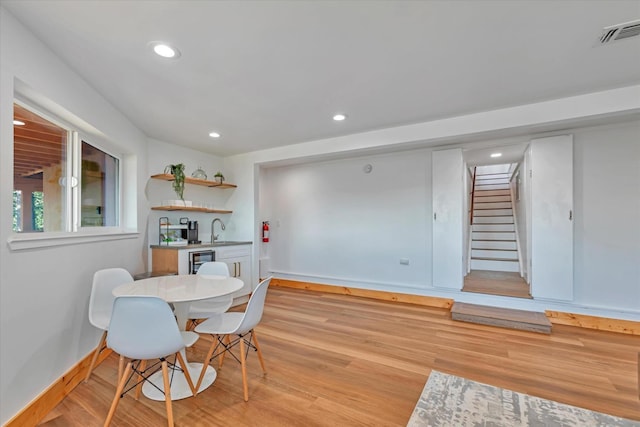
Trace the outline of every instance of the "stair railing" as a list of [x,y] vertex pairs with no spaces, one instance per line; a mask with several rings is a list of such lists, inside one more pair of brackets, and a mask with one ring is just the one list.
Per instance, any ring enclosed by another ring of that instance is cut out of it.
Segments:
[[469,225],[468,240],[467,263],[467,274],[471,271],[471,267],[472,247],[473,219],[474,201],[475,195],[475,191],[476,171],[478,167],[474,166],[472,178],[472,183],[471,200],[469,214]]
[[470,202],[470,215],[469,224],[473,226],[473,215],[474,205],[475,191],[476,175],[476,171],[477,167],[474,166],[473,174],[472,179],[471,204]]

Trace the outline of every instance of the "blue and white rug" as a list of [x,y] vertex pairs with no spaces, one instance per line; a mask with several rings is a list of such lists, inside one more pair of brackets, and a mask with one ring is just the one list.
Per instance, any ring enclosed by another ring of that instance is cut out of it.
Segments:
[[496,387],[436,371],[432,371],[407,426],[412,427],[633,427],[640,427],[640,422],[620,418]]

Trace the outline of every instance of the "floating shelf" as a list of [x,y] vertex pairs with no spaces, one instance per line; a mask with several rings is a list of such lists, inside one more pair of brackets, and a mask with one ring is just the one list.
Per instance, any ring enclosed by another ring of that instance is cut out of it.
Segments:
[[[220,183],[216,181],[212,181],[193,178],[189,177],[185,177],[185,183],[209,187],[222,189],[237,188],[237,185],[224,182]],[[150,177],[153,179],[157,179],[167,181],[174,181],[174,175],[170,174],[157,174]]]
[[213,213],[226,214],[230,214],[234,211],[226,210],[212,209],[208,208],[198,207],[173,206],[172,206],[156,206],[151,208],[152,210],[171,211],[187,211],[196,212]]

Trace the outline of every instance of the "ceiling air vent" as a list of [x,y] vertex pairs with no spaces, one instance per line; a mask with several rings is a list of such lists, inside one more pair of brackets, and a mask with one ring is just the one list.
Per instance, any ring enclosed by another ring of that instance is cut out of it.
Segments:
[[637,20],[629,22],[615,25],[604,28],[602,34],[600,38],[600,44],[602,45],[610,43],[616,41],[633,37],[640,35],[640,20]]

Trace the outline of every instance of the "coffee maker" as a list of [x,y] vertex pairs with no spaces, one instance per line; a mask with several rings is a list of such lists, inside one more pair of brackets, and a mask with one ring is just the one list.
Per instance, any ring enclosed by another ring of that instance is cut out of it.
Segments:
[[198,239],[198,222],[196,221],[189,221],[187,225],[187,236],[188,244],[198,244],[202,242]]
[[181,218],[179,223],[186,225],[186,229],[182,229],[182,238],[187,240],[188,244],[198,244],[202,242],[198,238],[198,221],[190,221],[186,218]]

